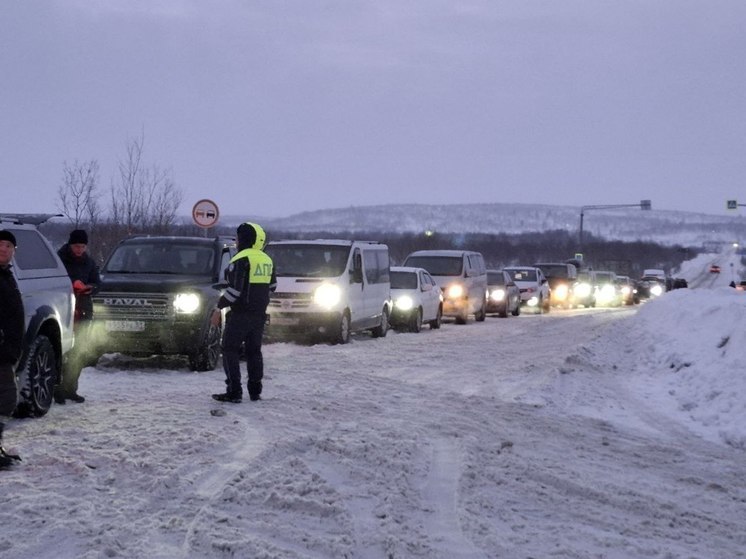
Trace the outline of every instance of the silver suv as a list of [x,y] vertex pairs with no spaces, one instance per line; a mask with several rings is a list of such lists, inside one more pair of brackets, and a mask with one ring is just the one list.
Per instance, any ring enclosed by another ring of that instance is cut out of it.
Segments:
[[18,416],[43,416],[52,404],[53,388],[60,378],[62,363],[73,344],[74,297],[71,282],[64,266],[47,239],[37,230],[37,226],[54,216],[45,214],[0,214],[0,229],[10,230],[18,241],[13,263],[13,269],[23,300],[26,323],[26,331],[21,359],[17,372],[19,391],[19,402],[16,412]]

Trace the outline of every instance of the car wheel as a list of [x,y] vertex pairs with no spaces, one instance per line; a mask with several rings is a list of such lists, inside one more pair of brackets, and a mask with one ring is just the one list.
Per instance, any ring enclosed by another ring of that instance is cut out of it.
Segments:
[[332,343],[339,344],[345,344],[349,343],[350,339],[350,317],[348,312],[344,311],[337,326],[337,329],[332,338]]
[[195,371],[210,371],[215,369],[218,364],[220,358],[221,348],[222,326],[217,326],[210,324],[201,344],[197,351],[188,356],[190,370]]
[[39,417],[47,413],[51,405],[53,396],[53,389],[59,378],[59,373],[56,353],[50,339],[43,335],[39,335],[33,342],[19,375],[20,385],[20,401],[15,413],[17,417]]
[[389,315],[388,310],[385,306],[381,315],[381,321],[379,326],[371,330],[372,336],[376,338],[385,337],[388,331],[389,327]]
[[521,307],[520,303],[518,303],[512,313],[513,316],[520,316],[521,312]]
[[484,299],[480,310],[475,313],[475,319],[477,322],[481,322],[485,321],[486,317],[486,302]]
[[409,329],[411,332],[418,333],[421,331],[423,314],[422,308],[418,308],[411,318]]
[[431,329],[438,329],[441,327],[442,321],[442,307],[439,306],[437,313],[436,318],[429,323]]

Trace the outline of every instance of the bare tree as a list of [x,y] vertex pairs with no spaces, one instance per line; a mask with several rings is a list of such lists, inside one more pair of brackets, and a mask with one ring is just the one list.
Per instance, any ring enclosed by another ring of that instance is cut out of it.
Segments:
[[76,159],[71,165],[64,161],[63,168],[63,180],[58,189],[58,208],[73,224],[75,228],[79,228],[84,222],[95,224],[99,217],[98,197],[99,163],[96,159],[80,163]]
[[183,199],[183,193],[173,180],[171,171],[162,169],[157,165],[146,166],[143,161],[144,133],[139,138],[128,141],[126,158],[120,161],[118,167],[119,172],[118,181],[112,183],[111,194],[111,217],[114,222],[121,225],[129,232],[142,231],[165,233],[173,226],[176,220],[176,213]]

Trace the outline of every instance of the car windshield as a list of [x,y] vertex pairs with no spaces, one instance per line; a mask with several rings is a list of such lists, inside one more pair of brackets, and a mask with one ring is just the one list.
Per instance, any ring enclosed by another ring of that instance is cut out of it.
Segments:
[[505,284],[503,272],[491,272],[487,271],[488,285],[503,285]]
[[538,266],[543,272],[547,278],[561,278],[568,279],[568,266],[561,264],[551,265],[553,264],[542,264]]
[[514,281],[523,282],[531,281],[536,282],[537,280],[537,274],[535,270],[511,269],[507,269],[508,272]]
[[460,276],[462,273],[463,260],[461,256],[411,256],[405,261],[405,266],[418,267],[426,269],[431,275],[438,276]]
[[390,274],[391,289],[417,289],[417,276],[415,272],[393,271]]
[[347,266],[350,249],[350,246],[338,245],[290,244],[279,244],[275,245],[269,244],[265,250],[272,259],[274,264],[275,272],[278,277],[337,277],[343,274]]
[[215,265],[215,253],[212,246],[201,244],[163,243],[144,243],[128,243],[118,246],[108,260],[103,270],[106,273],[137,273],[187,275],[211,275]]

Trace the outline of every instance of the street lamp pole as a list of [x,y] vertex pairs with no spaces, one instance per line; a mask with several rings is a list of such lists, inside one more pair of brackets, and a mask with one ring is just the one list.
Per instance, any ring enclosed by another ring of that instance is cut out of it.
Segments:
[[640,207],[641,210],[651,210],[651,200],[641,200],[640,203],[634,204],[621,204],[599,205],[589,205],[581,206],[580,216],[579,239],[579,251],[582,255],[583,247],[583,235],[584,213],[589,210],[612,209],[630,207]]

